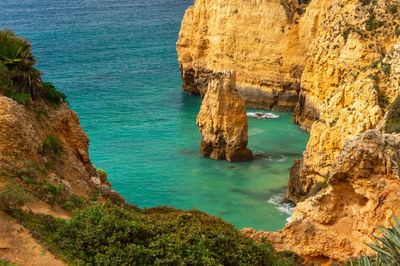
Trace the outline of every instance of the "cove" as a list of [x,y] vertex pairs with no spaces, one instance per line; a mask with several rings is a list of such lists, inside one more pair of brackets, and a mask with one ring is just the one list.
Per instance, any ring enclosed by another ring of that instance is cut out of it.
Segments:
[[220,217],[239,228],[248,227],[263,230],[277,230],[283,227],[290,212],[289,207],[278,204],[285,190],[292,160],[301,157],[309,135],[291,123],[291,113],[271,112],[280,117],[272,119],[249,118],[249,148],[263,156],[256,161],[236,164],[206,159],[199,156],[200,135],[195,122],[201,103],[200,97],[191,97],[180,92],[181,81],[175,48],[181,20],[186,8],[193,3],[189,0],[139,0],[133,1],[111,0],[107,1],[95,0],[80,1],[76,0],[43,1],[25,0],[13,0],[0,3],[0,28],[11,28],[16,34],[25,36],[32,41],[34,54],[38,57],[37,67],[43,71],[44,79],[55,83],[58,89],[66,93],[72,109],[78,112],[82,126],[90,138],[90,156],[95,165],[107,171],[114,188],[132,203],[141,207],[164,205],[187,209],[195,208]]

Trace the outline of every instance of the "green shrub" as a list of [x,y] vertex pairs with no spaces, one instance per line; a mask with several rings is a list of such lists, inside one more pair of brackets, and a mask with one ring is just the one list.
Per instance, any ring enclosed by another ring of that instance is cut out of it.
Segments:
[[61,143],[57,137],[53,135],[49,135],[51,136],[47,136],[43,144],[42,150],[44,155],[50,155],[53,159],[63,151],[63,147],[62,147]]
[[18,266],[18,264],[12,264],[8,261],[4,259],[0,258],[0,266]]
[[52,247],[54,252],[72,264],[87,265],[295,265],[292,259],[282,258],[286,254],[279,255],[275,253],[272,245],[267,242],[257,243],[237,231],[233,226],[199,211],[185,211],[168,208],[156,208],[145,210],[126,209],[114,206],[97,204],[75,212],[73,217],[69,220],[56,219],[52,217],[43,215],[37,215],[21,212],[14,212],[14,216],[34,233],[33,234],[47,246]]
[[391,72],[391,65],[387,63],[382,63],[381,67],[382,69],[382,70],[386,76],[389,76]]
[[59,106],[61,103],[66,102],[66,95],[63,93],[57,90],[51,82],[43,82],[43,88],[45,92],[45,98],[47,98],[50,102],[56,106]]
[[83,207],[85,200],[84,198],[75,194],[73,194],[72,197],[72,201],[77,208]]
[[14,99],[19,103],[24,105],[28,104],[30,99],[34,100],[39,97],[50,101],[53,105],[57,106],[66,101],[66,95],[61,92],[57,91],[55,87],[49,82],[43,82],[41,73],[34,67],[36,60],[31,51],[31,43],[26,39],[21,37],[17,37],[12,31],[0,31],[0,93]]
[[383,25],[383,22],[376,19],[376,15],[372,12],[370,12],[370,16],[369,17],[366,21],[366,30],[371,31],[375,30]]
[[384,95],[380,94],[379,96],[378,94],[378,103],[380,107],[384,107],[388,105],[389,103],[389,97],[388,97]]
[[103,182],[103,184],[107,182],[107,176],[108,176],[106,172],[104,170],[100,169],[97,170],[99,171],[97,171],[101,181],[102,184]]
[[348,37],[353,29],[353,27],[348,27],[347,29],[343,31],[342,35],[345,41],[345,43],[347,42],[348,38]]
[[398,10],[398,6],[396,5],[392,5],[388,8],[389,12],[391,12],[392,14],[396,14]]
[[31,161],[30,164],[31,167],[42,177],[43,177],[47,176],[48,173],[46,168],[44,168],[40,167],[39,163],[35,161]]
[[391,227],[386,227],[382,226],[378,227],[379,231],[382,233],[382,237],[374,236],[375,240],[375,243],[367,244],[370,248],[377,252],[377,255],[371,258],[365,257],[360,257],[358,264],[362,266],[367,266],[374,265],[378,266],[395,265],[400,265],[400,223],[395,215],[394,218],[395,224],[391,223]]
[[24,189],[19,185],[15,183],[7,183],[2,189],[0,193],[0,209],[4,211],[8,212],[12,210],[21,208],[28,200],[28,198],[25,194]]
[[390,105],[388,112],[388,115],[384,129],[386,133],[400,133],[400,99],[398,95],[394,102]]
[[26,107],[30,102],[30,100],[31,98],[29,94],[19,93],[8,93],[6,96],[16,101],[17,103],[22,105]]
[[35,110],[35,112],[38,118],[39,118],[43,115],[44,116],[49,117],[48,112],[44,110]]
[[7,73],[6,74],[7,81],[1,83],[9,85],[2,89],[1,93],[11,92],[19,94],[28,94],[34,99],[38,96],[41,85],[42,85],[41,74],[34,66],[36,60],[31,53],[31,45],[29,41],[23,38],[17,37],[12,31],[0,31],[0,64]]

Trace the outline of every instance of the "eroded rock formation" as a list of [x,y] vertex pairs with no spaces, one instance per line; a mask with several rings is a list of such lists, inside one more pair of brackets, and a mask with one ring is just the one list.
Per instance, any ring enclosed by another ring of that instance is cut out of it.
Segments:
[[[187,10],[183,20],[177,44],[177,49],[183,81],[182,89],[191,94],[200,94],[204,96],[208,83],[213,72],[223,69],[234,69],[237,74],[237,87],[239,92],[245,100],[247,107],[267,109],[292,110],[298,101],[298,92],[300,88],[300,80],[304,66],[304,60],[309,46],[319,30],[319,26],[324,18],[326,8],[330,0],[312,1],[307,7],[294,0],[279,1],[281,0],[250,1],[234,0],[228,1],[206,0],[196,0],[193,5]],[[301,18],[300,14],[308,10]]]
[[235,72],[227,71],[212,74],[210,80],[197,120],[197,124],[202,134],[200,153],[202,156],[220,160],[237,161],[246,161],[255,159],[250,149],[247,148],[248,138],[248,123],[244,100],[242,98],[236,90],[236,76]]
[[364,254],[372,255],[372,251],[363,243],[369,243],[373,240],[372,236],[380,233],[375,225],[383,225],[388,226],[394,214],[400,217],[400,135],[390,134],[383,134],[377,130],[368,130],[359,136],[346,141],[342,150],[334,162],[327,186],[315,196],[309,198],[297,205],[294,211],[290,222],[283,230],[276,233],[270,232],[257,232],[253,230],[243,230],[244,233],[258,239],[265,236],[272,241],[278,250],[292,250],[304,257],[334,259],[341,261]]
[[[98,174],[91,162],[88,149],[89,145],[89,139],[81,127],[79,121],[79,117],[75,112],[70,110],[66,104],[62,104],[57,108],[39,99],[33,102],[26,108],[10,98],[0,95],[0,169],[6,174],[12,175],[12,172],[21,168],[26,168],[25,164],[32,164],[43,167],[47,165],[47,176],[48,182],[57,185],[63,184],[68,192],[84,196],[97,189],[106,193],[117,193],[111,191],[109,185],[103,184],[95,184],[92,180],[98,177]],[[54,136],[59,140],[59,145],[63,148],[56,157],[48,155],[43,152],[43,145],[47,137]]]
[[329,97],[319,104],[320,111],[318,120],[312,123],[309,141],[300,166],[292,168],[290,182],[288,187],[287,198],[295,202],[311,194],[316,184],[323,182],[329,177],[332,165],[338,155],[341,151],[346,140],[359,135],[369,129],[376,129],[383,120],[389,105],[400,92],[399,84],[400,66],[400,45],[396,44],[385,57],[361,68],[355,67],[341,82],[335,89],[330,92]]
[[381,134],[388,108],[400,91],[399,85],[400,69],[400,46],[398,42],[400,20],[398,14],[399,2],[392,0],[362,1],[356,0],[311,0],[306,9],[296,1],[231,1],[197,0],[185,15],[177,47],[183,80],[183,89],[191,93],[205,94],[210,75],[217,69],[235,69],[238,75],[237,85],[248,106],[269,109],[291,110],[293,102],[281,96],[289,94],[298,99],[293,114],[293,122],[310,132],[310,139],[302,160],[297,160],[291,169],[287,198],[298,203],[291,222],[284,230],[278,233],[255,233],[257,237],[267,235],[280,250],[291,249],[304,256],[341,260],[369,252],[363,242],[368,242],[376,232],[375,225],[382,224],[387,225],[393,214],[399,210],[398,153],[398,135]]

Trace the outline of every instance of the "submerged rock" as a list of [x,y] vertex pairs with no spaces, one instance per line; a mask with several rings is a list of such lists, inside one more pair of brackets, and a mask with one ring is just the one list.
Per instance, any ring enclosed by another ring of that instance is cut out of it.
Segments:
[[236,89],[236,74],[232,71],[217,72],[212,76],[197,119],[197,124],[202,134],[200,153],[203,156],[218,160],[239,161],[244,161],[253,160],[254,157],[250,149],[247,148],[248,138],[248,124],[244,101]]

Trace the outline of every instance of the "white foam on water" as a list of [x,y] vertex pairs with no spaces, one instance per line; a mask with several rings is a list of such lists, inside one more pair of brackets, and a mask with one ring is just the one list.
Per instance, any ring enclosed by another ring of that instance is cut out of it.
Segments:
[[253,136],[261,133],[265,131],[259,128],[249,128],[248,133],[249,136]]
[[287,157],[282,155],[278,158],[274,158],[270,156],[269,156],[264,159],[269,162],[283,162],[287,160],[289,158]]
[[290,216],[290,217],[287,218],[287,222],[290,222],[291,220],[291,216],[293,212],[294,208],[293,206],[287,203],[282,203],[284,196],[280,194],[279,194],[271,197],[267,202],[275,206],[275,208],[281,212],[286,214]]
[[261,119],[270,119],[279,118],[279,115],[278,115],[271,113],[254,112],[248,112],[247,115],[249,117]]

